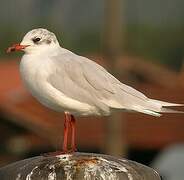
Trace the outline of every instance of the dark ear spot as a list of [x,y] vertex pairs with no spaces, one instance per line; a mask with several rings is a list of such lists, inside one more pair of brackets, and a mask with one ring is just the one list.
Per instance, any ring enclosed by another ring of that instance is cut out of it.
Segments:
[[51,43],[51,40],[46,40],[46,43],[49,44]]

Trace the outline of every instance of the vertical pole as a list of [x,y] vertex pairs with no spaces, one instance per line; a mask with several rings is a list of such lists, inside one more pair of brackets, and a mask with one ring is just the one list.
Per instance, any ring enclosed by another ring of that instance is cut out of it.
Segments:
[[104,36],[104,44],[105,56],[107,56],[107,60],[109,61],[109,65],[111,66],[110,70],[116,72],[115,67],[115,62],[116,62],[119,55],[120,55],[121,47],[122,29],[122,23],[121,0],[105,0],[105,13]]
[[[121,49],[122,29],[122,7],[121,0],[106,0],[105,3],[105,20],[104,29],[103,46],[105,58],[108,62],[109,67],[109,71],[118,78],[117,76],[121,74],[121,72],[117,72],[116,66],[117,62],[118,59],[121,53]],[[115,112],[115,113],[111,115],[108,119],[106,123],[106,131],[105,150],[107,154],[109,154],[117,156],[125,156],[126,154],[126,142],[125,129],[126,125],[124,117],[119,113]]]

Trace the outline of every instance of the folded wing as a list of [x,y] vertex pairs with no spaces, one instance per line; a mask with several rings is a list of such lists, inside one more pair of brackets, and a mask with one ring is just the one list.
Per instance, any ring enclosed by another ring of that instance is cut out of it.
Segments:
[[49,80],[53,87],[57,89],[69,97],[74,99],[97,107],[103,111],[108,111],[111,109],[125,109],[131,111],[136,111],[155,116],[160,116],[160,112],[176,112],[176,111],[164,108],[162,106],[179,106],[180,104],[171,103],[150,99],[140,92],[133,88],[122,83],[109,73],[101,66],[94,62],[86,58],[77,55],[70,52],[66,54],[61,54],[55,57],[54,60],[57,65],[54,73],[50,75]]

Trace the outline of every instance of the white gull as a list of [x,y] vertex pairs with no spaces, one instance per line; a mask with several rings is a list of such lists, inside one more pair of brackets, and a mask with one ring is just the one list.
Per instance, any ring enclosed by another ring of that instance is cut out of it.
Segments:
[[75,143],[75,121],[74,116],[85,116],[94,115],[105,116],[110,115],[112,111],[119,110],[135,111],[155,116],[159,116],[163,113],[168,112],[178,112],[173,110],[165,108],[163,107],[172,106],[180,106],[181,104],[170,103],[162,101],[150,99],[140,92],[133,88],[122,83],[98,64],[85,57],[80,56],[60,46],[55,34],[45,29],[39,28],[30,31],[26,34],[20,44],[16,44],[9,48],[8,52],[19,50],[23,50],[25,53],[21,59],[20,68],[21,77],[25,85],[37,100],[44,105],[56,111],[63,112],[65,113],[65,123],[64,136],[63,151],[68,152],[67,143],[69,128],[72,128],[72,142],[71,147],[73,152],[76,148]]

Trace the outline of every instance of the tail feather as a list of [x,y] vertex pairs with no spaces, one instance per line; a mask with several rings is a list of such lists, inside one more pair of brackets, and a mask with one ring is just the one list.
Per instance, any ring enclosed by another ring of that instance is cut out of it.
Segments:
[[143,106],[137,105],[133,107],[133,110],[146,114],[154,116],[159,117],[163,114],[160,113],[184,113],[184,111],[180,111],[171,109],[170,108],[166,108],[164,107],[177,106],[184,106],[183,104],[179,104],[166,102],[152,99],[149,99],[148,102],[147,106]]
[[145,109],[144,107],[138,106],[134,106],[132,109],[132,110],[142,113],[149,115],[156,116],[154,117],[159,117],[163,114],[160,114],[160,113],[150,109]]
[[183,111],[176,110],[168,108],[164,108],[167,107],[169,107],[174,106],[172,107],[177,106],[184,106],[184,104],[179,104],[166,102],[158,100],[150,99],[151,101],[152,102],[157,104],[161,106],[159,107],[161,107],[159,112],[162,113],[184,113]]
[[163,115],[159,113],[151,110],[145,109],[143,110],[136,110],[138,111],[145,114],[151,115],[157,117],[159,117]]
[[173,106],[173,107],[176,106],[184,106],[184,104],[171,103],[158,100],[152,99],[148,99],[152,102],[154,102],[160,104],[162,106],[168,107]]
[[167,108],[163,108],[162,106],[161,112],[164,113],[184,113],[184,111],[175,110]]

